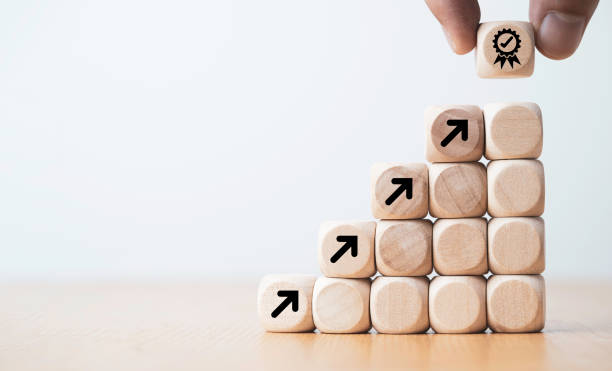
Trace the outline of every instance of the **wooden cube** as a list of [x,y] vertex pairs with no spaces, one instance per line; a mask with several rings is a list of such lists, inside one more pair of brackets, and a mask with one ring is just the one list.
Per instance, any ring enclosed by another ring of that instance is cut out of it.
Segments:
[[374,275],[376,271],[374,257],[374,240],[375,236],[376,222],[372,221],[350,221],[338,222],[332,221],[323,223],[320,228],[319,233],[318,259],[321,272],[328,277],[357,278],[365,278]]
[[370,291],[371,283],[370,279],[350,279],[321,277],[316,280],[314,287],[313,302],[313,316],[315,325],[317,329],[324,333],[360,333],[369,331],[371,325],[370,321],[369,304]]
[[309,275],[285,274],[271,274],[263,277],[260,282],[258,290],[258,316],[261,324],[267,331],[276,332],[306,332],[313,331],[315,327],[312,314],[312,306],[313,288],[317,277]]
[[428,220],[408,220],[406,221],[383,221],[379,222],[376,229],[375,248],[375,258],[377,270],[382,274],[386,276],[424,276],[432,273],[432,223]]
[[515,333],[534,332],[541,331],[545,325],[545,282],[543,277],[539,275],[494,275],[489,278],[487,285],[487,315],[489,327],[495,332]]
[[376,278],[372,283],[370,298],[370,310],[372,325],[379,333],[396,334],[421,333],[427,331],[429,327],[428,304],[428,296],[429,280],[425,277],[381,277]]
[[508,218],[492,218],[488,225],[488,248],[489,266],[492,273],[497,274],[538,274],[543,272],[545,268],[545,224],[543,219],[539,217],[510,217]]
[[544,212],[545,200],[545,184],[543,164],[537,160],[496,160],[490,162],[487,167],[488,187],[488,213],[494,217],[529,216],[539,216]]
[[496,103],[488,104],[484,107],[485,129],[485,157],[490,160],[507,159],[534,159],[539,157],[542,151],[543,136],[542,115],[539,106],[534,103],[524,102],[522,103]]
[[482,275],[488,273],[487,254],[487,221],[483,218],[463,218],[459,219],[439,219],[434,223],[433,230],[433,259],[436,272],[441,275]]
[[427,165],[420,163],[376,163],[371,170],[371,207],[374,217],[380,219],[419,219],[425,217],[428,211],[428,170]]
[[486,315],[486,280],[481,276],[438,276],[431,281],[429,291],[429,315],[431,328],[438,333],[478,333],[483,331],[487,328]]
[[469,105],[444,105],[440,106],[430,106],[425,111],[426,141],[426,157],[429,162],[463,162],[480,160],[484,151],[484,136],[485,136],[482,111],[479,106]]
[[486,170],[483,164],[476,162],[471,163],[440,163],[432,164],[429,171],[430,214],[435,217],[440,218],[455,218],[478,217],[483,216],[487,209],[487,177]]
[[533,74],[535,58],[535,43],[533,26],[529,22],[509,21],[487,22],[480,25],[477,32],[476,61],[476,68],[478,76],[482,78],[514,78],[527,77]]

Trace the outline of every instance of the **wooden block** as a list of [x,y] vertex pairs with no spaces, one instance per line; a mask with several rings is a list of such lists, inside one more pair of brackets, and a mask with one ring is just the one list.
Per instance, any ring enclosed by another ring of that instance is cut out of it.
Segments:
[[484,132],[483,113],[480,107],[472,105],[443,105],[441,106],[430,106],[425,111],[426,141],[426,157],[429,162],[463,162],[480,160],[484,151]]
[[487,328],[486,317],[486,280],[480,276],[438,276],[431,281],[429,292],[429,315],[431,328],[438,333],[478,333],[483,331]]
[[323,223],[320,228],[319,233],[318,262],[322,273],[328,277],[357,278],[365,278],[374,275],[376,272],[374,256],[374,240],[375,236],[376,222],[372,221],[351,221],[337,222],[333,221]]
[[322,333],[360,333],[369,331],[371,326],[369,308],[369,300],[371,283],[370,279],[350,279],[321,277],[316,280],[314,287],[313,302],[313,316],[315,325]]
[[545,200],[545,182],[543,164],[537,160],[497,160],[489,162],[487,167],[488,187],[488,213],[494,217],[529,216],[539,216],[544,212]]
[[488,273],[487,254],[487,221],[483,218],[464,218],[460,219],[439,219],[434,223],[433,230],[433,259],[436,272],[441,275],[482,275]]
[[545,224],[543,219],[539,217],[510,217],[508,218],[492,218],[488,225],[488,248],[489,266],[492,273],[497,274],[541,274],[545,268]]
[[375,248],[375,255],[376,267],[379,272],[386,276],[424,276],[432,273],[432,223],[428,220],[409,220],[407,221],[383,221],[379,222],[376,229]]
[[428,209],[428,169],[426,164],[418,163],[376,163],[371,170],[371,207],[374,217],[380,219],[418,219],[423,218],[427,215]]
[[263,277],[260,282],[258,290],[258,316],[261,324],[267,331],[276,332],[306,332],[313,331],[315,327],[312,314],[312,306],[313,288],[317,277],[309,275],[285,274],[271,274]]
[[379,276],[372,283],[370,299],[370,310],[372,325],[379,333],[396,334],[421,333],[427,331],[429,327],[428,304],[428,298],[429,280],[425,277],[385,277]]
[[485,215],[487,207],[487,177],[486,170],[483,164],[475,162],[473,163],[442,163],[432,164],[429,171],[430,203],[430,214],[435,217],[440,218],[456,218],[477,217]]
[[543,277],[539,275],[494,275],[489,278],[487,285],[487,315],[489,327],[495,332],[518,333],[542,331],[545,324],[545,282]]
[[535,58],[535,43],[533,26],[529,22],[509,21],[491,22],[482,23],[478,29],[477,34],[476,59],[476,68],[478,76],[482,78],[513,78],[528,77],[533,74]]
[[539,106],[534,103],[524,102],[522,103],[496,103],[488,104],[484,107],[485,131],[486,135],[485,146],[485,157],[490,160],[507,159],[534,159],[540,157],[542,150],[543,136],[542,115]]

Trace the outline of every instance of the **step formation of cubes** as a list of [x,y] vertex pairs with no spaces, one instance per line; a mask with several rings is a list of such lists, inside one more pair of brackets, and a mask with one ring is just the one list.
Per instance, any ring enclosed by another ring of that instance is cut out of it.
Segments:
[[[542,114],[535,103],[493,103],[485,106],[451,105],[430,107],[425,111],[426,157],[431,164],[409,163],[376,163],[371,170],[371,210],[377,221],[342,221],[326,222],[321,225],[318,242],[318,260],[323,277],[303,275],[267,275],[260,282],[258,294],[258,313],[261,324],[266,330],[276,332],[300,332],[318,330],[324,333],[362,333],[374,328],[378,333],[405,334],[426,332],[430,328],[437,333],[480,333],[489,328],[494,332],[515,333],[537,332],[543,329],[545,320],[545,284],[541,274],[545,267],[544,220],[540,217],[544,210],[544,173],[542,163],[537,160],[542,150]],[[479,162],[483,155],[490,161],[486,166]],[[435,222],[425,219],[429,211]],[[431,280],[427,277],[434,271],[438,274]]]

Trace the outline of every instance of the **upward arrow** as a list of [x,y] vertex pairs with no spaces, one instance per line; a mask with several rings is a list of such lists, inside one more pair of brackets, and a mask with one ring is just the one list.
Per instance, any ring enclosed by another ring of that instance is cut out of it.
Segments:
[[442,147],[446,147],[460,132],[462,141],[468,141],[468,120],[466,119],[454,120],[456,119],[450,119],[446,121],[448,126],[456,126],[440,143]]
[[337,236],[337,242],[345,242],[345,244],[331,257],[330,262],[335,264],[350,248],[352,257],[357,257],[358,253],[358,238],[355,234],[354,236]]
[[272,318],[275,318],[282,313],[289,304],[292,304],[292,311],[297,312],[299,308],[298,301],[298,290],[279,290],[277,294],[279,297],[283,297],[287,298],[271,313]]
[[399,184],[400,186],[386,199],[385,204],[390,206],[402,193],[406,192],[406,199],[412,199],[413,195],[413,178],[392,178],[391,183],[394,184]]

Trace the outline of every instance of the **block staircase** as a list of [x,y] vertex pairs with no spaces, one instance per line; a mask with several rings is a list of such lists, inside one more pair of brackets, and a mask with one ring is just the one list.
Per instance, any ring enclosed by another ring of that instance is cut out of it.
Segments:
[[[542,114],[535,103],[493,103],[482,107],[467,105],[431,106],[425,111],[426,157],[431,164],[413,163],[378,163],[371,168],[371,210],[376,221],[336,221],[322,223],[318,243],[318,260],[323,277],[287,274],[268,275],[262,278],[258,291],[258,317],[265,330],[275,332],[308,332],[317,329],[323,333],[364,333],[374,328],[378,333],[401,334],[424,333],[431,329],[436,333],[482,333],[488,328],[493,332],[522,333],[542,331],[545,323],[545,282],[541,274],[545,268],[544,209],[545,189],[543,165],[538,159],[542,150]],[[486,166],[480,161],[484,155],[489,161]],[[437,220],[425,219],[429,214]]]

